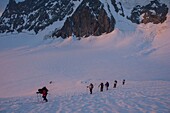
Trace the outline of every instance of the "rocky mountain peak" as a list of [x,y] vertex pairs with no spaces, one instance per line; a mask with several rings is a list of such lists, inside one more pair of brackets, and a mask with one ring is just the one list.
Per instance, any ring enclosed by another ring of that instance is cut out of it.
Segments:
[[12,5],[12,4],[16,5],[16,1],[14,0],[9,0],[9,1],[8,5]]
[[56,21],[60,21],[64,19],[67,15],[69,15],[73,12],[74,8],[74,2],[80,0],[71,0],[73,1],[67,0],[26,0],[22,2],[16,3],[15,0],[10,0],[8,5],[7,6],[0,19],[0,33],[2,33],[7,32],[5,33],[12,32],[21,32],[24,30],[29,31],[33,31],[36,33],[37,33],[44,29],[48,26],[52,24]]
[[133,7],[131,11],[130,15],[125,14],[126,10],[122,4],[120,0],[56,0],[24,0],[26,1],[16,3],[16,0],[9,0],[9,4],[7,6],[5,10],[0,18],[0,33],[6,33],[17,32],[19,33],[25,31],[32,31],[36,33],[36,34],[44,30],[49,26],[54,24],[56,22],[62,22],[62,26],[51,29],[53,37],[60,37],[65,38],[73,34],[78,37],[86,37],[92,35],[98,36],[104,33],[108,33],[114,30],[116,22],[117,21],[115,17],[116,13],[124,18],[126,18],[134,23],[140,24],[141,22],[146,24],[150,22],[154,24],[162,23],[166,20],[168,12],[168,8],[166,4],[162,3],[158,0],[154,0],[143,6],[139,5]]
[[104,9],[104,5],[98,0],[92,0],[94,1],[88,0],[84,0],[77,9],[73,15],[66,20],[63,27],[59,30],[53,33],[53,36],[60,37],[60,36],[64,38],[65,38],[72,35],[72,33],[78,37],[86,37],[92,35],[98,36],[102,34],[103,33],[108,33],[114,30],[115,22],[115,20],[113,16],[111,14],[110,18],[107,13]]
[[168,12],[168,8],[166,4],[160,3],[159,0],[155,0],[151,1],[148,5],[144,6],[142,6],[138,5],[134,7],[131,13],[131,16],[128,18],[134,23],[138,23],[136,24],[144,23],[146,24],[151,22],[155,24],[162,23],[166,20],[166,16]]

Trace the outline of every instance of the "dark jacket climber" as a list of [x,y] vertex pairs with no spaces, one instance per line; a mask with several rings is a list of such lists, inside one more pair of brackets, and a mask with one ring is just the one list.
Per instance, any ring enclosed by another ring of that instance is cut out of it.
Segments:
[[90,92],[91,95],[92,93],[93,87],[94,87],[92,83],[91,82],[89,86],[86,87],[89,88]]
[[104,84],[102,83],[97,87],[100,87],[100,91],[103,92],[103,90]]
[[109,82],[106,82],[105,84],[106,90],[108,90],[109,84]]
[[48,89],[45,87],[41,88],[43,89],[38,89],[37,95],[38,94],[42,94],[42,97],[44,101],[48,102],[47,98],[46,98],[48,93]]
[[125,83],[125,78],[122,83],[123,86]]
[[116,81],[115,79],[113,88],[116,88],[117,83],[117,79]]
[[42,96],[45,102],[46,101],[47,102],[48,101],[47,98],[46,99],[48,92],[47,94],[48,90],[46,87],[43,87],[42,90]]

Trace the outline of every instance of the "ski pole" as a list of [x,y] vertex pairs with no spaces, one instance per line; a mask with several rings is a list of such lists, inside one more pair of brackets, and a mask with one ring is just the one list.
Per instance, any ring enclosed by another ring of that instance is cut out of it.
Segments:
[[88,95],[88,86],[86,86],[86,92]]
[[38,92],[37,95],[37,102],[39,102]]

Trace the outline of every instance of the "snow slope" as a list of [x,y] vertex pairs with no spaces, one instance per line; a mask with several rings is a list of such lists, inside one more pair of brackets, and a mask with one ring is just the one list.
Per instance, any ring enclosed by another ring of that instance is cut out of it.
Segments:
[[147,113],[145,112],[154,113],[169,113],[170,109],[170,91],[169,93],[170,87],[170,82],[160,81],[147,81],[139,82],[129,81],[123,86],[119,85],[117,89],[113,89],[111,88],[107,91],[102,92],[96,91],[91,95],[86,92],[84,92],[77,94],[77,93],[73,95],[69,94],[67,94],[60,96],[56,96],[50,93],[48,97],[49,98],[49,102],[47,103],[43,103],[40,101],[40,97],[38,97],[39,101],[38,103],[36,95],[31,97],[21,97],[0,99],[0,105],[1,103],[0,111],[3,113],[12,113],[10,112],[17,113],[21,112],[24,113]]
[[[170,65],[169,60],[170,56],[169,51],[169,38],[168,40],[169,32],[169,20],[165,24],[156,26],[150,25],[151,29],[147,30],[141,26],[136,27],[135,32],[124,32],[118,29],[109,34],[104,34],[98,37],[91,37],[80,40],[76,40],[75,37],[71,37],[65,40],[61,39],[54,39],[42,40],[40,35],[35,36],[26,34],[15,34],[7,36],[3,35],[0,39],[0,79],[0,90],[1,88],[0,97],[0,112],[5,113],[17,112],[28,113],[26,112],[33,113],[37,112],[42,113],[53,113],[78,112],[82,113],[91,112],[95,113],[104,112],[110,113],[115,112],[127,113],[128,112],[147,112],[168,113],[170,110],[169,102],[170,98],[169,90],[170,82],[170,71],[169,69]],[[36,90],[46,85],[50,92],[48,96],[49,102],[41,104],[37,103]],[[118,80],[119,87],[115,90],[111,88],[108,92],[99,93],[98,88],[99,83],[109,81],[112,88],[114,80]],[[87,94],[86,86],[91,82],[95,84],[94,94],[92,95]],[[154,29],[161,27],[162,31],[155,35],[149,31]],[[122,79],[126,79],[127,83],[123,88],[121,85]],[[52,84],[48,83],[52,80]]]
[[[169,50],[170,46],[170,21],[169,14],[166,23],[155,25],[151,24],[143,25],[145,24],[137,25],[132,23],[119,15],[116,15],[117,24],[115,30],[108,34],[104,34],[98,37],[91,36],[87,38],[76,41],[76,37],[70,37],[64,40],[60,38],[58,39],[44,39],[44,36],[48,34],[52,26],[36,35],[29,33],[25,33],[19,34],[15,33],[11,34],[1,34],[0,37],[0,112],[5,113],[17,112],[28,113],[26,112],[33,113],[37,112],[40,113],[68,113],[76,112],[85,113],[89,112],[96,113],[125,113],[130,112],[134,113],[138,112],[147,113],[145,112],[170,113],[170,88],[170,60],[169,62],[170,54]],[[48,103],[37,102],[36,90],[46,85],[49,90]],[[98,90],[98,86],[101,82],[105,82],[110,81],[111,86],[109,91],[101,93]],[[86,87],[91,81],[95,86],[93,95],[88,94]],[[118,80],[118,88],[114,89],[112,88],[114,80]],[[123,79],[126,79],[126,85],[122,87],[121,83]],[[55,23],[60,26],[63,23]],[[113,11],[112,6],[109,10]],[[52,80],[52,84],[48,83]]]

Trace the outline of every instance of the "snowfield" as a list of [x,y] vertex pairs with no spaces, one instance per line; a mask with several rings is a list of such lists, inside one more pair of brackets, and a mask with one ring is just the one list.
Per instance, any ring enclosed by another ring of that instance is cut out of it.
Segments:
[[[86,92],[71,94],[65,94],[61,96],[59,96],[53,95],[50,91],[48,97],[49,98],[49,102],[45,103],[40,102],[40,97],[38,97],[39,101],[38,103],[36,95],[34,96],[28,97],[24,97],[6,98],[0,99],[1,108],[0,109],[2,113],[12,113],[10,112],[17,113],[148,113],[169,113],[170,111],[170,91],[169,93],[170,87],[170,82],[162,81],[128,81],[124,86],[120,85],[115,89],[111,88],[110,87],[108,91],[100,92],[97,90],[91,95]],[[97,89],[97,86],[94,87]]]
[[[78,40],[74,35],[64,40],[60,38],[56,39],[50,39],[46,38],[51,34],[50,30],[56,26],[54,25],[62,26],[63,22],[57,22],[38,34],[29,33],[25,32],[19,34],[15,33],[11,34],[0,34],[0,113],[170,113],[170,50],[170,14],[169,14],[165,23],[156,25],[151,24],[143,25],[145,24],[137,25],[132,23],[119,15],[115,15],[116,22],[117,22],[115,30],[111,33],[96,37],[92,36]],[[37,90],[45,85],[49,90],[48,99],[50,101],[46,103],[42,102],[41,95],[36,94]],[[101,82],[105,83],[108,80],[110,84],[109,91],[99,92],[98,86]],[[91,96],[87,87],[90,83],[94,84],[93,94]],[[114,80],[118,80],[118,84],[117,88],[113,88]],[[126,81],[125,85],[122,85],[122,80],[125,79]],[[141,2],[137,0],[136,3]],[[112,7],[109,8],[113,11]],[[126,0],[125,3],[129,1]]]
[[[169,49],[170,41],[168,37],[170,32],[168,25],[170,25],[168,21],[162,25],[155,25],[157,26],[150,25],[151,31],[147,31],[141,27],[137,28],[135,32],[129,32],[125,33],[118,29],[109,34],[104,34],[98,37],[91,36],[91,37],[80,40],[76,40],[76,37],[71,37],[65,40],[61,39],[52,39],[42,40],[41,35],[32,35],[24,33],[23,34],[3,35],[0,39],[0,73],[1,77],[0,82],[0,112],[5,113],[84,113],[144,113],[148,112],[157,113],[170,113],[170,62],[169,60],[170,56]],[[45,86],[49,89],[49,93],[47,97],[50,101],[46,103],[42,102],[41,96],[36,94],[37,89],[41,88]],[[101,82],[105,83],[108,80],[110,84],[109,91],[99,92],[98,86]],[[86,86],[92,82],[94,85],[94,90],[91,96]],[[114,80],[118,80],[118,88],[113,89]],[[159,34],[152,35],[156,28],[161,30]],[[126,84],[122,86],[122,79],[126,79]],[[49,84],[51,80],[53,84]],[[167,28],[163,30],[162,28]]]
[[[42,40],[41,34],[33,35],[25,33],[21,34],[14,34],[10,35],[2,34],[0,40],[0,89],[0,112],[5,113],[52,113],[128,113],[135,113],[139,112],[144,113],[148,112],[157,113],[170,113],[170,62],[169,60],[170,56],[169,49],[170,42],[169,38],[170,34],[169,25],[169,20],[161,25],[156,25],[140,26],[135,28],[135,32],[132,33],[133,29],[127,32],[122,31],[118,29],[109,34],[103,34],[102,36],[96,37],[92,36],[81,40],[76,40],[76,37],[73,36],[65,40],[61,39],[52,39]],[[48,98],[50,102],[44,103],[41,102],[41,97],[36,95],[37,89],[41,88],[45,85],[49,90]],[[111,86],[109,91],[99,92],[98,85],[102,82],[107,82],[108,80]],[[91,83],[95,83],[94,94],[90,95],[88,90],[85,87]],[[118,88],[113,89],[113,81],[118,79]],[[126,79],[126,83],[123,87],[121,83],[123,79]],[[149,30],[145,28],[149,26]],[[52,84],[48,83],[52,80]]]

